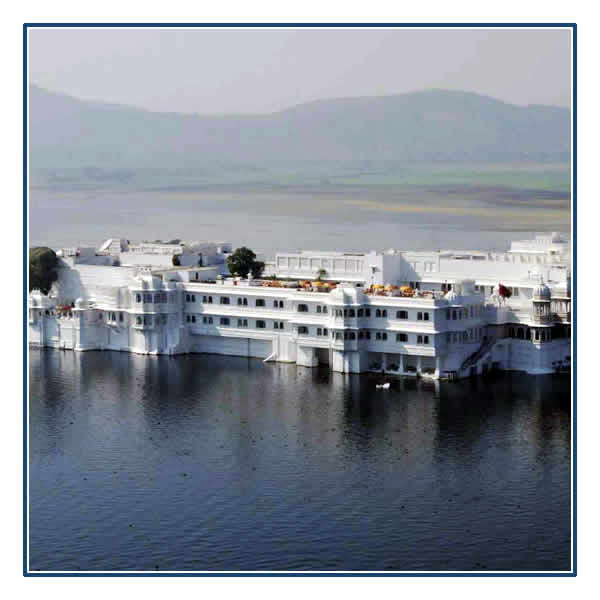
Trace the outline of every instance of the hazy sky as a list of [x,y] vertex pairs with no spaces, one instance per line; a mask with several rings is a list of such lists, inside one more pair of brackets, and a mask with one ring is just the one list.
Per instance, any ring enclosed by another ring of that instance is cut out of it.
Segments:
[[548,104],[571,107],[570,87],[571,39],[569,30],[518,30],[270,29],[146,29],[40,29],[30,31],[29,58],[30,82],[81,98],[123,103],[160,111],[211,113],[254,113],[269,112],[314,99],[351,96],[392,94],[431,88],[443,88],[478,92],[517,104]]

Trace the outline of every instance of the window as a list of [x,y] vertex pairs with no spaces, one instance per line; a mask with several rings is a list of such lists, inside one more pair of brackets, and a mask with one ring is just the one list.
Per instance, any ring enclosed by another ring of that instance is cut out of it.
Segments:
[[284,322],[279,322],[279,329],[282,330],[284,329]]
[[298,312],[308,312],[308,306],[305,304],[299,304],[298,307]]
[[222,297],[224,296],[220,297],[220,304],[225,305],[229,305],[230,303],[230,298],[228,297]]
[[425,335],[427,336],[418,335],[417,338],[417,344],[429,344],[429,336]]
[[208,296],[208,301],[209,305],[211,303],[213,303],[213,301],[212,296]]
[[402,311],[397,311],[396,316],[397,319],[401,319],[405,320],[408,319],[408,312],[404,310],[400,310]]
[[381,317],[381,313],[380,309],[376,309],[376,317],[379,317],[377,318]]
[[399,333],[397,334],[396,335],[396,341],[399,342],[406,342],[408,341],[408,337],[407,334],[403,333]]
[[139,303],[140,303],[142,298],[141,299],[141,294],[137,293],[139,294],[136,294],[136,302]]
[[371,333],[370,331],[366,331],[365,334],[365,338],[369,340],[371,339]]
[[196,316],[194,315],[192,315],[191,319],[193,324],[194,323],[196,322]]
[[101,311],[98,315],[98,317],[101,321],[103,318],[103,314]]
[[418,312],[417,315],[417,320],[423,320],[423,314],[422,312]]
[[354,340],[356,339],[356,335],[355,332],[351,331],[350,333],[349,331],[349,338],[350,340]]
[[142,324],[142,320],[141,316],[137,316],[136,319],[136,325],[140,325]]
[[323,306],[322,312],[325,314],[329,313],[328,312],[328,308],[327,306]]
[[335,339],[337,340],[341,340],[342,338],[342,333],[338,331],[339,332],[335,332]]
[[387,334],[388,333],[384,332],[382,334],[382,340],[387,340]]
[[191,300],[191,298],[189,294],[186,294],[186,302],[190,302]]
[[381,334],[380,332],[376,332],[376,339],[379,340],[381,339]]
[[429,344],[429,336],[425,335],[424,338],[424,344]]
[[203,316],[203,322],[205,325],[208,321],[208,318],[205,316]]
[[247,327],[248,326],[247,319],[238,319],[237,322],[237,326],[241,328]]
[[273,307],[275,308],[279,308],[279,302],[278,300],[274,300],[273,303]]
[[[192,294],[191,297],[192,302],[196,302],[196,299],[194,294]],[[212,301],[212,300],[213,299],[209,300]]]
[[428,321],[429,319],[429,314],[428,312],[424,312],[423,315],[423,320]]
[[207,296],[203,296],[202,298],[202,302],[205,303],[207,303]]
[[322,328],[317,328],[317,336],[321,336],[322,334]]
[[256,328],[259,328],[264,329],[266,326],[266,324],[264,320],[257,320],[256,323]]
[[256,299],[255,304],[256,307],[265,307],[265,300],[263,299]]
[[382,311],[382,316],[383,318],[387,318],[387,311],[388,310],[384,309]]
[[144,303],[152,303],[152,294],[146,293],[144,293]]
[[363,331],[359,331],[358,337],[359,341],[361,338],[362,340],[364,336]]
[[307,335],[309,332],[308,327],[304,326],[299,326],[298,329],[298,334],[303,335]]
[[238,298],[237,300],[237,304],[240,305],[242,305],[242,298]]
[[156,293],[154,296],[154,303],[160,303],[162,299],[161,300],[161,295],[160,293]]
[[213,318],[214,317],[210,316],[208,318],[208,324],[213,324]]
[[317,305],[316,310],[317,313],[321,313],[322,311],[322,307],[319,305]]
[[370,318],[371,314],[370,308],[366,308],[365,311],[365,316]]
[[456,310],[453,310],[452,313],[452,320],[456,320],[457,319],[457,315]]
[[123,313],[119,313],[119,321],[122,322],[123,322],[124,318],[124,317]]
[[221,317],[220,320],[220,325],[225,326],[229,326],[230,324],[230,319],[226,317]]
[[243,298],[243,306],[248,306],[248,302],[247,298]]
[[363,316],[363,309],[358,309],[357,314],[357,315],[359,318]]
[[326,336],[328,335],[328,330],[327,328],[323,328],[323,335]]

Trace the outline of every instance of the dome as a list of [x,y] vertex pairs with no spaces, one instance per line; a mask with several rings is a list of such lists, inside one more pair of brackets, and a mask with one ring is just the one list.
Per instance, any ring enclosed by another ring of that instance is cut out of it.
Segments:
[[542,282],[534,289],[533,296],[534,299],[543,300],[550,300],[551,296],[550,290],[546,284]]

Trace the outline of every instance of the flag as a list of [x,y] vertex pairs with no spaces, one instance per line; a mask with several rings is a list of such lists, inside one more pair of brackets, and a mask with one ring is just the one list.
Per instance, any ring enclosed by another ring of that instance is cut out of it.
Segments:
[[503,298],[510,298],[512,294],[509,288],[508,288],[500,283],[499,283],[498,287],[498,291],[499,295]]

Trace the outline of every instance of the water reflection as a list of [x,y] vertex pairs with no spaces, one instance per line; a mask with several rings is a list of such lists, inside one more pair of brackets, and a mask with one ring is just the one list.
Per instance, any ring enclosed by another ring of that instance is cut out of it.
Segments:
[[410,380],[394,381],[389,391],[376,390],[377,377],[348,375],[242,358],[209,356],[150,357],[108,352],[71,353],[45,349],[30,352],[30,540],[32,568],[147,569],[267,569],[569,569],[570,551],[570,403],[568,378],[501,374],[449,384]]

